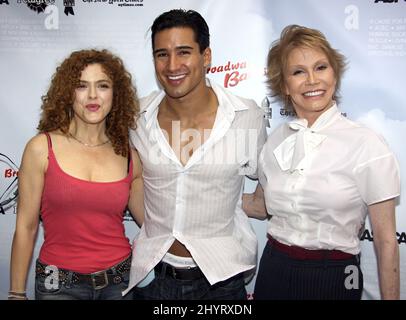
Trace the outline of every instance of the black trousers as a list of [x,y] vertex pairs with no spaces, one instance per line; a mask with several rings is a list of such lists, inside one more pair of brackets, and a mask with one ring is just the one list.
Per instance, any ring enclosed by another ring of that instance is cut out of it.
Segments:
[[293,259],[285,253],[280,251],[273,247],[268,242],[264,249],[261,259],[255,285],[254,295],[254,299],[259,300],[360,300],[363,288],[363,276],[360,267],[359,256],[344,260],[301,260]]

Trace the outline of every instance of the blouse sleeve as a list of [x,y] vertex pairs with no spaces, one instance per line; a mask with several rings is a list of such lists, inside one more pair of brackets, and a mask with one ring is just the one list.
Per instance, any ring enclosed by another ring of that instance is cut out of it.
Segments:
[[400,195],[400,174],[398,161],[390,149],[383,137],[379,136],[376,134],[372,133],[360,148],[360,153],[358,159],[357,164],[353,170],[357,186],[362,198],[368,206],[369,205],[394,198]]
[[249,178],[254,179],[258,179],[258,159],[264,145],[267,139],[266,122],[267,120],[264,119],[263,112],[261,111],[258,116],[257,120],[258,126],[258,130],[256,127],[255,129],[257,133],[256,146],[256,148],[252,148],[254,153],[251,157],[250,163],[250,167],[251,171],[250,172],[246,174]]

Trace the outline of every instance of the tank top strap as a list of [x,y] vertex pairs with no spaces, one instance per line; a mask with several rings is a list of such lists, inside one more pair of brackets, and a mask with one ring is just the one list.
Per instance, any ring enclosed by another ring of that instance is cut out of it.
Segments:
[[48,132],[44,132],[45,136],[47,137],[48,149],[48,160],[50,161],[48,165],[50,165],[50,163],[54,163],[54,161],[56,161],[53,150],[52,144],[52,140],[49,133]]
[[131,178],[132,181],[133,169],[133,161],[131,152],[131,148],[129,145],[128,152],[128,171],[129,175]]
[[48,132],[44,132],[45,136],[46,134],[48,145],[48,149],[51,150],[52,150],[52,141],[50,136]]

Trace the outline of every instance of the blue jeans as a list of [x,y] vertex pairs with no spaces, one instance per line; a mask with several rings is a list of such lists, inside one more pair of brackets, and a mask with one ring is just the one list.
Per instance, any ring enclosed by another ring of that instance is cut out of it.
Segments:
[[[36,275],[35,282],[35,299],[38,300],[132,300],[132,292],[123,297],[121,292],[128,288],[129,280],[129,271],[123,272],[120,276],[122,280],[119,284],[109,283],[107,286],[101,289],[95,289],[91,284],[79,282],[72,283],[72,272],[68,271],[68,279],[65,283],[60,282],[57,284],[55,289],[46,284],[46,278]],[[115,272],[113,268],[113,274]]]
[[232,277],[224,281],[211,285],[204,276],[195,280],[182,280],[176,279],[166,274],[165,269],[167,265],[164,262],[162,272],[155,274],[155,278],[150,284],[145,287],[141,288],[136,287],[134,290],[134,299],[137,300],[247,300],[247,294],[245,286],[243,274],[242,273]]

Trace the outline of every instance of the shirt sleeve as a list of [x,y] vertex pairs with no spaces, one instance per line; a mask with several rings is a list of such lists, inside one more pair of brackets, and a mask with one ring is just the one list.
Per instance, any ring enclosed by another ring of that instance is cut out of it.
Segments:
[[359,160],[353,171],[358,189],[364,202],[369,205],[391,199],[400,195],[400,174],[398,161],[395,156],[391,151],[384,138],[375,134],[370,136],[360,149]]
[[260,123],[259,128],[256,144],[256,152],[254,156],[254,159],[251,160],[252,164],[252,167],[256,168],[254,173],[247,175],[249,178],[254,179],[258,179],[258,162],[259,156],[265,143],[267,138],[266,123],[267,120],[264,117],[262,113],[261,112],[259,123]]

